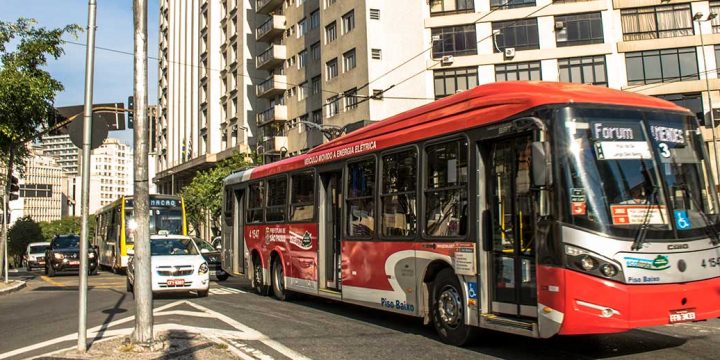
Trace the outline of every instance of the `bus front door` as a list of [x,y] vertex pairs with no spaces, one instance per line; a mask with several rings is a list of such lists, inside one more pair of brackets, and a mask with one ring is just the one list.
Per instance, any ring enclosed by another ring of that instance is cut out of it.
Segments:
[[318,255],[320,266],[320,288],[329,290],[340,291],[341,287],[340,265],[341,261],[341,246],[342,182],[342,172],[334,171],[320,174],[320,182],[321,190],[319,194],[320,206],[320,225],[321,231],[319,251]]
[[489,269],[492,299],[490,306],[491,313],[528,318],[537,318],[537,301],[536,290],[534,228],[536,216],[533,212],[533,197],[531,191],[531,135],[523,136],[491,143],[490,164],[487,168],[488,178],[488,195],[491,223],[487,241],[491,242]]

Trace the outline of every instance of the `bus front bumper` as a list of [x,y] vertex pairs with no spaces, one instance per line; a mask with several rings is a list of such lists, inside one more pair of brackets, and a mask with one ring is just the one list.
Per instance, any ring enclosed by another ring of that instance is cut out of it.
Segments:
[[554,271],[563,272],[554,279],[564,279],[564,289],[557,296],[562,296],[565,310],[562,325],[559,333],[566,335],[623,332],[634,328],[664,325],[679,322],[706,320],[720,317],[720,277],[704,280],[678,284],[630,285],[615,282],[565,269],[555,268]]

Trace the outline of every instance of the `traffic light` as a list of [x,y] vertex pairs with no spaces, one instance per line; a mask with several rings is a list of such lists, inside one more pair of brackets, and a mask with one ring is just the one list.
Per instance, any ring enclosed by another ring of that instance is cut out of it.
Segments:
[[15,175],[10,175],[10,180],[8,184],[8,189],[9,199],[10,201],[19,199],[19,188],[18,179]]
[[133,129],[134,111],[133,113],[134,107],[134,99],[133,95],[128,97],[128,102],[127,109],[130,110],[127,117],[128,119],[128,129]]

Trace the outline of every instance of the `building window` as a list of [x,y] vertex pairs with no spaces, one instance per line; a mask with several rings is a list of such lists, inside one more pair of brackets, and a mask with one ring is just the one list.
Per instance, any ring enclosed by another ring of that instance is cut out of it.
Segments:
[[689,109],[693,113],[702,121],[704,121],[704,113],[702,99],[702,95],[699,93],[691,93],[689,94],[680,94],[658,95],[656,97],[666,100],[670,101],[680,106]]
[[302,82],[298,87],[298,101],[300,101],[306,98],[307,98],[308,88],[308,83],[306,82]]
[[355,68],[356,66],[356,53],[355,49],[353,49],[343,54],[344,64],[344,71],[346,72],[351,70]]
[[319,27],[320,25],[320,17],[319,10],[315,10],[315,11],[311,13],[310,18],[310,29],[315,29]]
[[345,105],[345,110],[349,110],[357,108],[358,101],[357,98],[357,88],[352,88],[354,89],[347,90],[344,94],[346,104]]
[[321,58],[321,53],[320,42],[315,42],[317,43],[312,44],[310,48],[311,56],[312,60],[320,60]]
[[336,3],[336,0],[325,0],[325,2],[326,8]]
[[431,16],[444,15],[462,13],[467,13],[474,12],[474,7],[473,0],[430,0],[429,3]]
[[342,16],[343,24],[343,32],[344,34],[348,33],[354,29],[355,27],[355,23],[354,10],[351,10],[351,11]]
[[307,34],[308,28],[307,20],[308,19],[304,18],[298,22],[297,27],[298,25],[297,37],[299,38]]
[[317,124],[323,123],[322,122],[322,110],[316,110],[312,112],[311,117],[311,121]]
[[382,57],[382,53],[381,49],[371,49],[371,58],[375,60],[381,60]]
[[370,15],[369,16],[371,20],[380,20],[380,10],[378,9],[370,9],[369,12]]
[[693,22],[691,10],[689,2],[684,4],[667,5],[621,10],[621,20],[623,32],[623,39],[626,41],[651,39],[693,35]]
[[352,163],[348,163],[347,168],[348,177],[347,182],[347,235],[356,238],[372,238],[374,234],[375,194],[375,159],[372,158]]
[[327,99],[327,115],[328,117],[332,117],[338,114],[339,114],[339,98],[338,96],[334,96]]
[[720,77],[720,69],[718,69],[717,64],[720,64],[720,45],[716,45],[715,44],[714,49],[716,64],[716,70],[718,74],[718,77]]
[[595,56],[593,57],[582,57],[563,59],[558,59],[559,77],[560,82],[568,82],[607,86],[605,56]]
[[470,67],[468,68],[460,68],[444,70],[437,70],[433,72],[434,77],[435,97],[437,99],[457,93],[474,87],[478,85],[478,71],[476,67]]
[[492,23],[492,27],[493,33],[498,32],[494,37],[496,45],[493,51],[500,52],[507,48],[515,48],[516,50],[539,49],[539,44],[537,19],[527,19],[523,20],[513,20],[501,22],[496,22]]
[[298,68],[300,69],[304,68],[307,64],[308,58],[308,53],[306,50],[302,50],[298,55]]
[[699,79],[696,49],[692,48],[668,49],[625,53],[628,83],[629,85],[658,83],[671,81]]
[[476,29],[474,24],[468,24],[470,25],[453,26],[437,28],[432,28],[432,37],[439,37],[439,40],[433,42],[433,58],[439,58],[446,55],[472,55],[477,54],[477,48]]
[[[713,31],[713,33],[720,33],[720,16],[717,16],[711,20],[712,27]],[[720,15],[720,1],[711,1],[710,4],[710,13],[714,13]]]
[[604,43],[603,28],[601,15],[598,11],[597,13],[592,13],[572,15],[560,16],[555,16],[556,32],[556,41],[558,47],[589,44]]
[[311,91],[313,95],[316,95],[320,93],[321,91],[321,78],[320,76],[316,76],[311,79]]
[[337,37],[337,35],[336,22],[332,22],[332,23],[326,26],[325,30],[326,40],[326,44],[331,42],[335,40]]
[[536,3],[535,0],[490,0],[490,10],[501,9],[505,9],[525,7],[535,6]]
[[327,80],[335,79],[338,75],[338,67],[337,60],[336,58],[331,60],[326,63],[326,76]]
[[496,81],[505,81],[528,80],[534,80],[536,81],[541,80],[541,65],[539,61],[534,62],[516,63],[510,64],[496,65],[495,67]]

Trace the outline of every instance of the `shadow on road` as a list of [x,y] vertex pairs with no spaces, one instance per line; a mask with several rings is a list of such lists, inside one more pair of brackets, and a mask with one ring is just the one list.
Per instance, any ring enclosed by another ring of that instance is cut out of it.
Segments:
[[113,320],[116,315],[122,313],[127,312],[127,309],[120,308],[120,306],[124,301],[127,296],[127,293],[120,293],[121,295],[118,300],[112,308],[101,311],[104,313],[109,315],[107,317],[102,323],[101,327],[94,338],[90,340],[89,346],[93,346],[91,345],[102,338],[109,325]]

